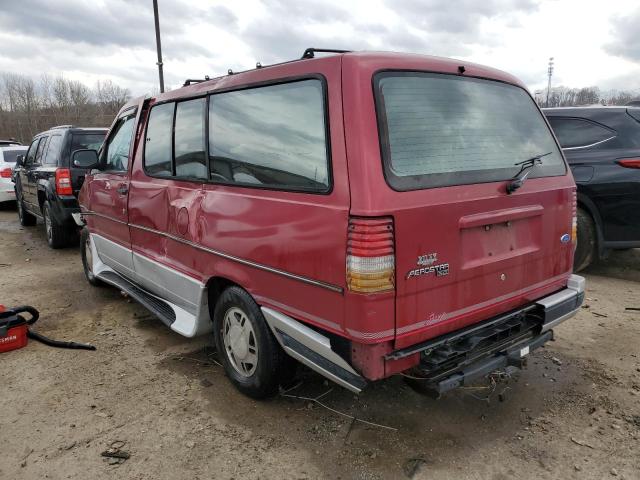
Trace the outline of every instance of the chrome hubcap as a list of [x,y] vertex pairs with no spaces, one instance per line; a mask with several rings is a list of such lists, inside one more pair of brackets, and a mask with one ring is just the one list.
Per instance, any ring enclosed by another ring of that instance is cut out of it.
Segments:
[[253,327],[246,314],[240,308],[232,307],[225,313],[223,324],[223,341],[227,358],[234,369],[240,374],[245,377],[251,376],[256,370],[258,358],[258,348],[257,341]]

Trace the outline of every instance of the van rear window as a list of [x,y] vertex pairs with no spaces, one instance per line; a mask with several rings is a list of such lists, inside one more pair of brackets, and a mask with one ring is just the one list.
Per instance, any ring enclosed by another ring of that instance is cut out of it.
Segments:
[[495,81],[453,75],[412,72],[384,72],[376,75],[374,82],[376,86],[376,102],[381,144],[386,178],[391,187],[397,190],[407,190],[507,180],[517,174],[520,167],[515,164],[534,156],[551,152],[542,159],[543,164],[535,168],[529,178],[566,174],[566,165],[545,121],[529,95],[521,88]]

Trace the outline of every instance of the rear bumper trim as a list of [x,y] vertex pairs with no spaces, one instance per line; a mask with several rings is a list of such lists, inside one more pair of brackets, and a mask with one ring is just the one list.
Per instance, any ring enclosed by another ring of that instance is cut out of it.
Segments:
[[567,288],[550,296],[541,299],[536,302],[543,310],[543,316],[544,320],[541,332],[546,332],[568,319],[576,315],[584,299],[585,285],[585,279],[577,275],[571,275],[567,284]]

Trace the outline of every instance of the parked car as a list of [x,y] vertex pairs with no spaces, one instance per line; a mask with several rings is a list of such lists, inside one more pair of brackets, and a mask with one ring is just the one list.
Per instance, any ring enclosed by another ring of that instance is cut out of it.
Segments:
[[640,248],[640,108],[636,107],[568,107],[543,109],[563,149],[576,181],[578,190],[578,239],[575,260],[575,271],[582,270],[595,260],[604,258],[611,249]]
[[12,138],[9,139],[0,139],[0,147],[2,147],[21,146],[23,144],[18,141]]
[[12,181],[13,169],[15,165],[17,156],[26,153],[27,147],[19,146],[2,146],[0,143],[0,203],[15,201],[16,199],[14,191],[14,186]]
[[584,297],[584,279],[572,274],[576,185],[550,129],[524,85],[509,74],[486,67],[435,57],[386,53],[341,53],[314,59],[316,49],[308,49],[301,60],[233,74],[128,103],[117,116],[100,152],[76,150],[73,164],[92,171],[81,189],[82,259],[88,282],[113,284],[144,305],[174,331],[187,337],[212,333],[226,374],[239,390],[258,399],[273,393],[290,370],[290,356],[356,393],[372,381],[408,373],[425,390],[437,395],[499,370],[521,368],[527,354],[553,338],[553,327],[575,314]]
[[18,158],[14,175],[16,197],[20,222],[24,226],[34,226],[38,216],[44,220],[48,243],[51,248],[59,248],[77,243],[78,237],[78,230],[71,214],[79,212],[77,196],[85,176],[86,170],[71,166],[70,157],[76,150],[93,149],[99,148],[107,132],[106,128],[81,128],[67,125],[52,128],[35,136],[28,149],[26,156]]

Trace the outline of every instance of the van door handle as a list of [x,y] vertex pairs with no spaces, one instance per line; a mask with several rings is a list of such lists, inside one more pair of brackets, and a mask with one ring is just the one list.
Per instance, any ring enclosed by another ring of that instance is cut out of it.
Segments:
[[120,184],[117,189],[117,192],[122,195],[128,194],[129,188],[128,184]]

